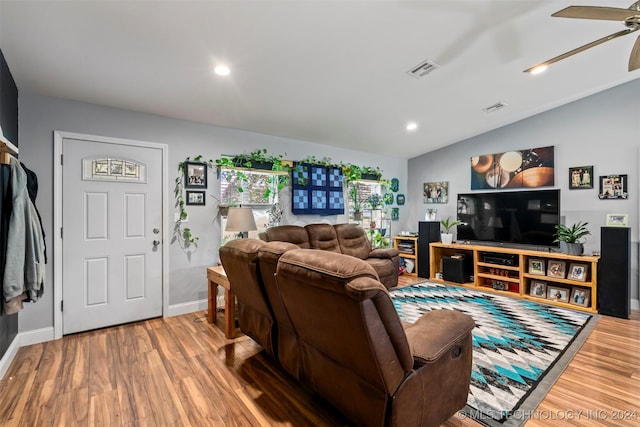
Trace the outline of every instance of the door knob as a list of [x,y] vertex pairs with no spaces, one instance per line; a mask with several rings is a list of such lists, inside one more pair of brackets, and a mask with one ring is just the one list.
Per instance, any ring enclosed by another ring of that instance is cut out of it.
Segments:
[[160,242],[159,240],[155,240],[151,243],[153,243],[154,249],[158,247],[157,246],[161,243]]

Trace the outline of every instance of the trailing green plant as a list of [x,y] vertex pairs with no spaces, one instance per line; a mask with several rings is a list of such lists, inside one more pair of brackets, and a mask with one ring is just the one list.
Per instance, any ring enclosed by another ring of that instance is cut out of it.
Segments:
[[579,240],[591,234],[587,228],[588,222],[582,222],[580,221],[570,226],[568,226],[561,224],[555,226],[556,231],[554,235],[555,239],[554,242],[581,243]]
[[268,155],[267,149],[259,149],[247,154],[242,154],[231,156],[223,156],[215,160],[219,177],[221,169],[226,169],[225,179],[229,182],[236,180],[238,193],[244,193],[244,188],[249,182],[248,175],[244,169],[253,169],[259,166],[267,165],[275,172],[285,172],[270,176],[268,180],[269,186],[265,189],[264,198],[268,200],[274,188],[278,193],[289,183],[291,167],[291,162],[284,160],[282,154],[276,155]]
[[456,226],[461,224],[461,222],[457,220],[451,220],[450,217],[445,218],[447,219],[442,219],[440,222],[445,232],[445,233],[450,234],[451,229]]
[[213,162],[212,160],[204,161],[202,155],[198,155],[193,158],[193,161],[189,156],[182,162],[178,163],[178,171],[179,173],[175,180],[174,195],[176,202],[176,206],[179,210],[179,215],[174,225],[174,235],[181,243],[183,247],[187,247],[191,245],[197,246],[198,237],[194,235],[189,227],[184,227],[183,222],[189,217],[185,207],[186,205],[184,198],[184,180],[186,168],[186,162],[192,161],[206,163],[208,168],[212,168]]

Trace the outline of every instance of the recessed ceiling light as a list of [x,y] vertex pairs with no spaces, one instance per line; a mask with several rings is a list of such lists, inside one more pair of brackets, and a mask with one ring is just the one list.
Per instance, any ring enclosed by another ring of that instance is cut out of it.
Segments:
[[220,76],[228,76],[230,73],[230,69],[227,65],[221,64],[216,66],[215,66],[214,70],[215,74],[219,75]]
[[415,122],[408,122],[406,126],[406,130],[412,132],[410,131],[414,131],[418,128],[418,124]]

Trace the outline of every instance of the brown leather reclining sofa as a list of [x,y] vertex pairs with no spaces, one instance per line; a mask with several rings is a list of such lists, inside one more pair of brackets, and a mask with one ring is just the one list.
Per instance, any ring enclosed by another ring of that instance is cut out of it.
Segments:
[[256,239],[237,239],[220,248],[220,257],[239,305],[239,321],[241,330],[254,339],[294,378],[310,388],[337,408],[355,425],[376,426],[438,426],[465,406],[469,391],[472,352],[471,331],[475,325],[470,316],[453,310],[437,310],[428,312],[413,324],[405,324],[400,320],[386,287],[381,284],[375,270],[363,260],[330,251],[301,249],[290,243],[261,241]]
[[334,225],[319,223],[303,226],[287,225],[272,227],[261,233],[260,238],[266,241],[279,241],[292,243],[303,249],[318,249],[350,255],[368,262],[376,271],[381,282],[388,288],[397,287],[399,271],[399,252],[395,249],[390,248],[382,249],[373,249],[364,229],[360,226],[355,224],[338,224]]

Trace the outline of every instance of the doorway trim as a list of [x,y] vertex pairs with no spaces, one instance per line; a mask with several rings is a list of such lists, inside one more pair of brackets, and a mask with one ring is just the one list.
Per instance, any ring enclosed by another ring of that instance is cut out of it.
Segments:
[[169,295],[168,284],[169,247],[168,220],[167,214],[168,210],[168,145],[143,141],[60,131],[54,131],[54,164],[53,225],[53,241],[54,245],[53,258],[54,277],[53,288],[54,305],[53,309],[54,317],[54,339],[63,338],[63,319],[61,307],[63,286],[62,269],[63,262],[62,241],[61,235],[62,223],[62,164],[61,160],[63,139],[69,139],[90,140],[98,142],[140,147],[154,148],[161,150],[162,160],[162,242],[162,317],[166,316],[168,312]]

